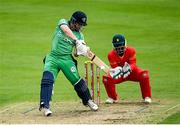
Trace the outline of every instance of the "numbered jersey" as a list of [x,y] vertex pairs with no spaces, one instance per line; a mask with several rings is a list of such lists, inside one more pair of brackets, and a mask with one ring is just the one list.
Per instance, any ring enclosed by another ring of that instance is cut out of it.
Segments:
[[[73,47],[75,46],[75,42],[64,33],[60,28],[61,25],[65,25],[64,24],[69,26],[69,24],[67,20],[63,19],[59,20],[59,21],[54,33],[52,47],[51,51],[51,55],[56,56],[68,55],[72,53]],[[74,35],[79,39],[84,40],[83,34],[81,32],[73,31]]]

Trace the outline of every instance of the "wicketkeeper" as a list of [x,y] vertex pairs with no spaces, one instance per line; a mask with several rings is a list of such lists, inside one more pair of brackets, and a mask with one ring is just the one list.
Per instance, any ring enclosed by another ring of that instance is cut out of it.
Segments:
[[86,56],[88,51],[89,51],[89,47],[87,47],[84,41],[84,37],[81,31],[82,27],[86,26],[87,24],[87,17],[85,13],[81,11],[77,11],[72,14],[72,18],[68,21],[65,19],[61,19],[57,25],[56,29],[55,30],[53,38],[51,51],[46,55],[44,69],[41,82],[40,102],[40,106],[39,109],[44,111],[45,116],[48,116],[52,114],[52,112],[50,109],[50,105],[49,103],[51,99],[53,86],[59,72],[62,71],[66,77],[74,87],[75,90],[77,94],[82,100],[82,101],[85,106],[89,106],[94,111],[98,110],[98,106],[92,101],[90,93],[86,83],[85,84],[85,80],[80,77],[76,66],[76,61],[73,57],[72,54],[74,47],[76,51],[77,56],[78,55]]
[[119,34],[118,34],[114,36],[112,42],[114,48],[108,54],[108,59],[112,69],[110,69],[110,74],[115,74],[112,79],[111,75],[107,75],[103,76],[103,82],[107,92],[108,98],[106,101],[106,103],[112,104],[113,103],[118,102],[119,97],[116,91],[115,86],[117,84],[119,84],[126,81],[132,81],[139,82],[141,90],[142,95],[142,99],[143,97],[145,103],[151,103],[151,89],[150,85],[149,74],[148,70],[144,70],[140,68],[136,65],[136,53],[134,48],[132,47],[127,46],[126,40],[124,36]]

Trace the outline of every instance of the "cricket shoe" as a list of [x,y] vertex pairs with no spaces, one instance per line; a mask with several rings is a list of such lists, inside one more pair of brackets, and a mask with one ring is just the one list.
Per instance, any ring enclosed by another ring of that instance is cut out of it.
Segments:
[[144,103],[149,104],[152,102],[151,98],[149,97],[145,97],[144,102]]
[[53,112],[49,109],[45,108],[43,109],[44,111],[44,115],[46,116],[50,116],[52,113]]
[[120,100],[117,100],[119,99],[115,100],[109,97],[108,98],[105,102],[107,104],[111,104],[116,103]]
[[49,116],[53,113],[52,112],[49,108],[45,108],[44,106],[44,102],[41,102],[39,109],[39,111],[43,111],[45,116]]
[[98,110],[98,108],[97,104],[96,104],[91,100],[89,100],[87,104],[87,106],[89,106],[91,110],[96,111]]

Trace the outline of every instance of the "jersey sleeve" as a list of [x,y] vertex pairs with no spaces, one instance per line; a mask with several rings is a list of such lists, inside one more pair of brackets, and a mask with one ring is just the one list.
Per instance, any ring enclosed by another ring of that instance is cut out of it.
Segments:
[[60,19],[58,23],[58,26],[64,25],[68,25],[68,23],[66,19]]
[[117,61],[116,63],[116,59],[115,61],[113,57],[112,51],[108,53],[108,59],[111,67],[114,68],[118,66]]
[[134,48],[132,48],[130,52],[129,61],[130,67],[131,65],[131,70],[133,70],[136,66],[136,53]]
[[82,32],[80,32],[80,39],[83,40],[84,40],[84,36]]

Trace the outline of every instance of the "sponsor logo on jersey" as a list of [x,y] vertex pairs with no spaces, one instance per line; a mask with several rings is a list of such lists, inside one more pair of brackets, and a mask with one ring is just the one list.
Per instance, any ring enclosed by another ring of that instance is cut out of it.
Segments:
[[58,31],[57,36],[60,37],[66,42],[72,45],[74,44],[72,40],[62,34],[62,31]]
[[62,32],[60,31],[58,31],[57,35],[58,37],[62,37]]
[[69,42],[68,43],[73,45],[75,43],[71,42],[73,41],[68,38],[66,36],[64,39],[65,42]]

